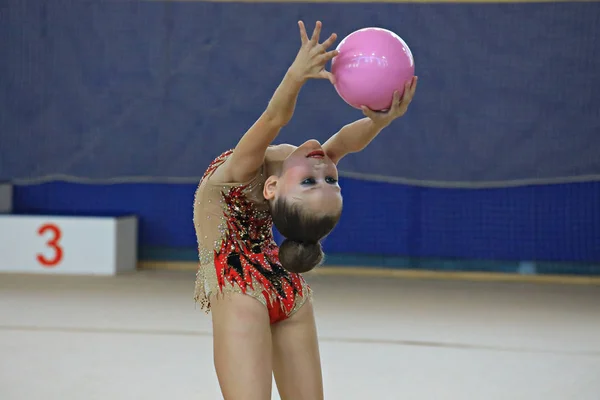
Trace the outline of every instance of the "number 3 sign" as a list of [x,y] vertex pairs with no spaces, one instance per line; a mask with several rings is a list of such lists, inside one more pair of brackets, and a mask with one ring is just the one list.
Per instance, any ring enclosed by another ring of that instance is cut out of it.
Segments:
[[[63,250],[60,244],[60,240],[62,236],[62,232],[58,226],[54,224],[45,224],[40,226],[38,230],[38,235],[49,237],[47,243],[46,241],[46,246],[52,249],[53,254],[51,258],[47,258],[42,254],[37,253],[37,259],[40,264],[44,267],[49,268],[55,267],[62,261],[63,257]],[[47,236],[45,235],[50,234]]]
[[137,220],[136,216],[111,217],[20,215],[5,214],[0,216],[0,272],[34,273],[39,274],[112,275],[122,272],[135,271],[137,262]]

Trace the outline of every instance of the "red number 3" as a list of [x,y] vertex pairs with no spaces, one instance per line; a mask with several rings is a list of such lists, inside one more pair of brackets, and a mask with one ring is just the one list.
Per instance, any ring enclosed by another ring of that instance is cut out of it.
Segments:
[[44,235],[47,231],[51,232],[52,236],[46,243],[46,245],[54,250],[54,257],[50,258],[46,258],[44,255],[40,254],[37,255],[37,259],[39,263],[43,266],[47,268],[51,268],[56,266],[62,261],[63,255],[63,250],[59,243],[62,233],[60,229],[54,224],[45,224],[38,229],[38,235]]

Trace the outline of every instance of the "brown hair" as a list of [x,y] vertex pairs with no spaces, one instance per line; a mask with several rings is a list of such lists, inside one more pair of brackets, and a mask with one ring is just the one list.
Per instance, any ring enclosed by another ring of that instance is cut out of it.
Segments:
[[280,198],[271,204],[271,213],[274,225],[285,238],[279,249],[279,256],[281,264],[286,270],[296,273],[308,272],[317,266],[323,261],[324,255],[320,241],[333,230],[339,220],[341,214],[327,215],[319,215],[304,211],[299,204],[292,204]]

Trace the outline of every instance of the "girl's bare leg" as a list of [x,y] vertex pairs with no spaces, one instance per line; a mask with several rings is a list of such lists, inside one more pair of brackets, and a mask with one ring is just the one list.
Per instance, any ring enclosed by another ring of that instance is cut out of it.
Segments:
[[272,342],[269,317],[266,307],[258,301],[250,296],[235,293],[221,298],[211,298],[213,329],[214,363],[224,400],[270,400],[272,388]]
[[314,313],[312,304],[309,300],[290,318],[271,326],[273,342],[273,370],[278,390],[282,400],[320,400],[324,399],[322,374]]

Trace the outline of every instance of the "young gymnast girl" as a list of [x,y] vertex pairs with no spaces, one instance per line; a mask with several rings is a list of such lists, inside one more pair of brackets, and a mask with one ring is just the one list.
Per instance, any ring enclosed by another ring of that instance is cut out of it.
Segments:
[[[326,63],[337,55],[337,51],[327,51],[337,39],[335,33],[320,44],[321,23],[317,22],[311,38],[307,36],[304,24],[300,21],[301,48],[261,116],[243,136],[234,149],[223,153],[212,162],[202,178],[195,194],[194,209],[194,223],[198,240],[200,264],[196,282],[195,298],[207,312],[212,311],[214,363],[224,400],[271,400],[273,375],[282,400],[323,400],[322,373],[310,289],[300,273],[307,272],[321,263],[323,256],[320,241],[334,229],[342,210],[342,199],[336,164],[347,154],[361,151],[393,120],[405,114],[416,90],[416,77],[406,83],[403,98],[396,92],[391,110],[382,113],[363,108],[365,118],[345,126],[321,146],[317,140],[310,140],[297,147],[290,145],[271,146],[271,142],[291,119],[301,87],[310,79],[327,79],[334,83],[334,77],[325,68]],[[273,223],[285,239],[279,248],[274,241],[272,231]]]

